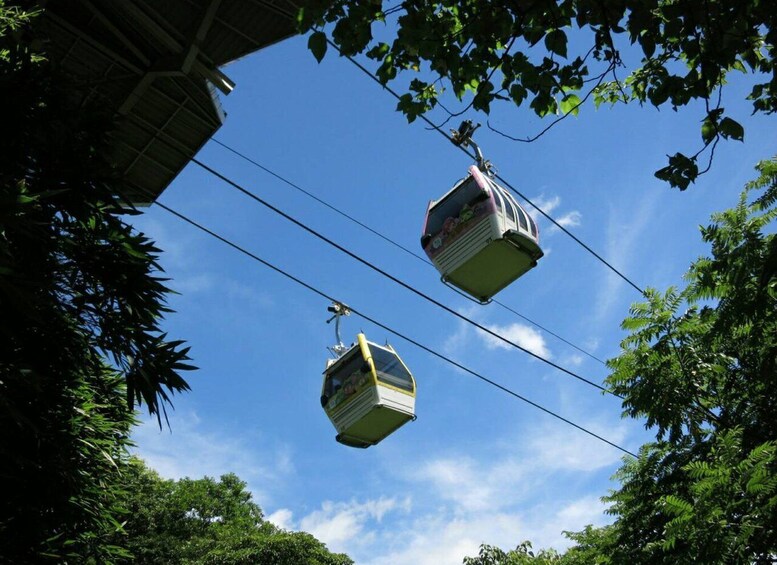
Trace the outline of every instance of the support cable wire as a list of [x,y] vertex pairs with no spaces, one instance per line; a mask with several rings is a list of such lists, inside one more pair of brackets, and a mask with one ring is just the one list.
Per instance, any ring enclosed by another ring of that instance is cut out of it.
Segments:
[[196,158],[192,158],[192,162],[238,191],[281,216],[302,229],[359,262],[429,302],[486,333],[552,367],[587,384],[604,392],[623,399],[623,397],[601,385],[527,349],[460,313],[430,296],[424,293],[344,247],[281,210]]
[[[649,299],[646,292],[629,278],[571,232],[531,200],[519,191],[498,173],[494,176],[513,192],[525,201],[562,231],[566,234],[628,284],[641,294],[644,298]],[[378,78],[365,67],[351,56],[343,55],[338,47],[327,37],[328,44],[334,48],[339,54],[347,59],[385,90],[399,100],[400,96],[390,87],[381,83]],[[452,141],[451,137],[422,113],[421,119],[448,140]],[[462,145],[454,143],[459,149],[471,158],[477,160],[476,156],[471,153]],[[706,416],[709,414],[701,407],[696,408]],[[622,399],[625,397],[608,390],[608,392]],[[679,352],[675,351],[678,361],[682,363]]]
[[[515,194],[524,200],[545,218],[571,238],[645,298],[649,299],[647,293],[627,276],[600,255],[526,196],[515,188],[511,183],[498,174],[493,175]],[[327,38],[327,43],[332,47],[342,56],[346,58],[383,89],[387,91],[399,101],[401,96],[389,86],[380,82],[376,76],[354,58],[343,54],[337,45]],[[453,141],[450,135],[443,131],[440,126],[431,121],[426,115],[420,113],[420,118],[449,141]],[[463,144],[453,144],[471,158],[477,161],[477,156],[468,151]],[[605,389],[601,389],[619,398],[624,399],[621,395]],[[675,350],[678,361],[682,362],[679,353]],[[284,13],[287,17],[294,18],[290,14]],[[698,410],[705,411],[700,406]]]
[[[438,358],[474,376],[484,382],[500,390],[593,437],[611,446],[632,457],[637,458],[636,454],[582,426],[532,401],[512,390],[496,382],[400,332],[349,306],[350,311],[369,322]],[[338,300],[300,279],[204,226],[158,201],[154,201],[154,205],[158,206],[169,213],[254,260],[260,263],[279,274],[311,291],[330,302],[339,302]]]
[[[566,234],[645,298],[649,299],[647,293],[639,286],[570,231],[517,189],[499,174],[493,175],[515,194],[524,200],[559,229]],[[380,86],[398,100],[401,98],[399,94],[386,84],[381,83],[376,76],[354,58],[343,54],[337,45],[327,38],[327,43],[336,50],[339,54],[347,59]],[[453,141],[451,137],[425,115],[420,113],[420,118],[449,141]],[[477,161],[477,156],[468,151],[463,144],[453,144],[471,158]],[[623,400],[624,397],[614,392],[608,390],[606,391]],[[678,361],[682,363],[679,352],[675,351]],[[696,408],[707,416],[707,412],[701,407]],[[288,17],[293,17],[287,14]]]
[[[582,247],[642,295],[646,296],[644,290],[590,247],[531,200],[519,191],[510,183],[499,174],[494,175],[504,185],[534,208],[538,212]],[[401,98],[399,94],[387,85],[381,83],[379,79],[364,66],[351,56],[343,55],[337,45],[327,38],[327,42],[342,56],[346,58],[374,81],[398,100]],[[419,114],[420,118],[449,141],[452,141],[450,136],[424,114]],[[473,160],[477,157],[461,145],[456,146]]]
[[[542,357],[515,343],[495,332],[468,318],[441,303],[375,266],[329,239],[311,229],[258,197],[195,158],[191,158],[190,160],[258,202],[274,211],[305,230],[387,277],[416,294],[437,305],[446,311],[504,342],[553,367],[604,392],[623,400],[622,396],[551,361]],[[157,198],[146,191],[141,190],[153,201]],[[141,127],[148,127],[144,120],[140,120],[137,124]],[[166,133],[162,132],[163,137],[169,137]],[[174,143],[171,147],[177,148]],[[174,141],[174,137],[169,139]]]
[[[511,183],[498,174],[493,175],[515,194],[524,200],[559,229],[571,238],[645,298],[650,299],[644,290],[565,227],[526,196],[515,188]],[[351,56],[344,55],[336,44],[327,38],[327,43],[335,49],[339,54],[347,59],[380,86],[398,100],[402,97],[388,85],[381,83],[379,79],[365,67]],[[420,113],[421,119],[427,123],[430,127],[439,133],[449,141],[453,141],[451,137],[425,115]],[[471,158],[477,161],[477,156],[468,151],[463,145],[454,143],[459,149]],[[623,397],[611,391],[606,391],[622,399]],[[680,354],[676,351],[677,359],[681,362]],[[700,406],[698,409],[708,415]],[[288,17],[293,17],[287,14]]]
[[[236,149],[212,137],[211,141],[298,191],[359,226],[426,264],[433,267],[432,263],[425,258],[383,234],[303,188]],[[561,336],[496,299],[493,299],[494,303],[557,339],[603,365],[607,365],[603,360]]]
[[[557,221],[549,214],[520,192],[510,183],[496,173],[495,177],[514,193],[523,199],[545,218],[562,231],[642,295],[646,296],[645,291],[624,274],[586,244],[565,227]],[[340,49],[332,40],[327,37],[327,44],[337,51],[341,56],[346,58],[383,89],[387,91],[398,100],[402,100],[400,95],[386,84],[381,83],[375,75],[350,55],[344,55]],[[453,141],[450,135],[443,131],[440,126],[431,121],[423,112],[418,116],[433,129],[439,133],[449,141]],[[296,20],[295,15],[275,6],[271,6],[280,13],[292,21]],[[475,161],[477,157],[461,145],[454,144],[463,152]],[[270,6],[266,1],[261,3]]]

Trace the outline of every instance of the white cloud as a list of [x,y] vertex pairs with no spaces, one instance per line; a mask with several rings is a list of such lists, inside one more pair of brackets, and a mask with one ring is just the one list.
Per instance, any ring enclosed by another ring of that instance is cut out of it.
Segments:
[[190,250],[194,244],[192,240],[193,236],[185,232],[177,230],[173,233],[169,225],[153,218],[146,213],[133,219],[133,224],[136,229],[152,239],[161,251],[159,264],[167,270],[189,267],[196,263]]
[[[467,322],[463,320],[456,321],[455,331],[448,336],[444,341],[442,345],[442,350],[446,355],[456,357],[466,345],[471,333],[471,325]],[[474,305],[458,309],[458,313],[472,320],[478,320],[482,313],[482,308],[478,306]]]
[[409,513],[411,506],[410,498],[401,499],[395,498],[381,497],[363,502],[352,501],[348,502],[337,502],[327,501],[323,502],[320,509],[313,512],[302,518],[298,525],[300,529],[309,533],[324,543],[334,552],[347,552],[352,545],[363,545],[374,540],[376,533],[366,529],[372,523],[380,523],[386,514],[393,511],[397,511],[403,514]]
[[272,523],[281,529],[288,530],[293,528],[293,512],[290,510],[285,508],[281,508],[265,517],[266,520]]
[[[575,209],[574,211],[568,212],[559,218],[554,218],[559,225],[565,228],[574,228],[580,226],[583,215]],[[561,231],[561,229],[555,224],[551,224],[546,231],[548,235]]]
[[[623,455],[621,451],[595,438],[560,423],[548,423],[514,431],[521,438],[521,442],[507,441],[500,449],[508,449],[512,445],[524,445],[517,453],[513,450],[486,463],[467,456],[449,455],[430,460],[416,467],[406,478],[409,482],[427,485],[424,491],[432,492],[442,500],[450,503],[462,514],[487,511],[500,512],[525,504],[548,482],[550,474],[583,475],[617,465]],[[581,425],[617,444],[622,444],[627,435],[627,427],[623,424],[607,426],[593,422],[586,422]]]
[[601,521],[601,517],[608,506],[597,496],[586,496],[571,503],[560,510],[557,514],[560,521],[565,524],[569,525],[564,527],[569,531],[581,529],[588,524]]
[[[623,457],[623,452],[581,431],[572,430],[567,426],[562,427],[559,423],[540,428],[530,436],[529,447],[535,455],[533,463],[547,470],[589,472],[614,465]],[[627,429],[624,423],[608,426],[592,422],[588,422],[582,426],[620,446],[626,438]]]
[[[434,454],[426,450],[415,460],[408,454],[403,455],[401,467],[392,463],[385,476],[388,492],[401,492],[402,496],[388,495],[344,501],[329,500],[294,521],[291,509],[279,509],[267,518],[280,526],[310,532],[333,551],[346,553],[361,565],[391,565],[396,563],[420,565],[460,565],[464,557],[477,555],[480,544],[487,543],[507,550],[528,539],[536,548],[553,547],[561,551],[572,544],[562,535],[563,530],[580,531],[586,524],[603,525],[609,521],[598,493],[587,492],[580,482],[599,475],[604,470],[609,474],[620,459],[620,451],[559,424],[549,423],[508,430],[508,436],[474,451]],[[588,427],[619,443],[626,438],[626,426],[611,427],[605,432],[603,423],[581,422]]]
[[[537,207],[541,209],[546,213],[550,215],[561,203],[561,199],[559,196],[547,197],[544,194],[531,200]],[[533,207],[529,206],[529,212],[536,221],[543,216]]]
[[247,285],[230,278],[207,272],[192,272],[192,274],[178,274],[167,284],[170,288],[184,296],[200,293],[206,293],[212,291],[218,291],[218,299],[220,304],[228,306],[242,312],[249,310],[265,310],[273,307],[275,303],[270,293],[258,287]]
[[[489,329],[510,341],[538,355],[547,359],[551,359],[551,353],[542,334],[537,330],[531,327],[518,323],[514,323],[506,326],[492,325],[488,326]],[[495,349],[499,348],[509,350],[512,346],[496,337],[481,330],[477,332],[483,339],[488,349]]]
[[177,277],[169,282],[168,285],[173,290],[182,294],[190,294],[209,291],[216,285],[215,277],[207,273],[202,273],[190,276]]
[[261,505],[272,499],[271,490],[258,489],[259,484],[268,489],[272,489],[295,471],[288,448],[281,445],[267,445],[266,450],[271,453],[261,458],[256,448],[259,438],[236,438],[218,430],[207,430],[195,412],[170,414],[171,431],[164,427],[160,430],[156,420],[148,419],[134,430],[132,438],[137,445],[134,452],[163,477],[175,479],[186,477],[199,478],[205,476],[218,477],[227,473],[234,473],[248,483],[249,488]]
[[[542,195],[533,199],[534,204],[550,216],[561,206],[561,198],[558,196],[548,197]],[[581,225],[582,215],[578,210],[573,210],[563,214],[560,217],[554,218],[558,224],[566,228],[576,227]],[[547,222],[543,215],[530,205],[527,210],[537,223],[540,224]],[[541,226],[541,231],[549,235],[560,231],[556,225],[550,224],[546,231],[544,226]]]
[[595,352],[599,347],[600,343],[600,339],[597,337],[591,337],[585,340],[584,345],[585,349],[590,350],[588,351]]
[[[471,459],[453,458],[430,463],[416,479],[429,483],[449,504],[416,514],[418,518],[406,526],[405,531],[394,532],[394,538],[402,541],[401,546],[389,551],[381,549],[393,545],[379,535],[369,559],[358,562],[370,565],[388,565],[392,563],[412,563],[422,565],[459,565],[464,556],[475,556],[481,543],[486,543],[510,550],[524,540],[530,540],[536,548],[553,547],[561,551],[572,544],[562,534],[563,530],[578,531],[588,524],[601,525],[609,521],[604,514],[605,506],[596,495],[586,495],[570,498],[565,494],[564,477],[571,474],[578,478],[592,470],[585,465],[569,466],[549,465],[554,453],[549,453],[538,463],[533,456],[537,450],[548,450],[547,446],[532,447],[519,457],[508,457],[494,464],[480,464]],[[561,488],[548,490],[545,486],[551,481]],[[551,480],[550,473],[563,473]],[[539,498],[542,502],[531,502]]]
[[561,363],[564,366],[568,368],[576,368],[580,367],[583,363],[585,359],[582,355],[578,354],[570,354],[565,356]]
[[542,505],[530,510],[531,519],[527,520],[528,526],[522,533],[521,540],[517,540],[513,545],[526,539],[531,541],[535,549],[551,547],[561,551],[573,544],[563,535],[563,531],[580,531],[587,525],[602,526],[612,521],[605,514],[606,506],[598,496],[587,495],[562,505]]
[[445,339],[442,346],[443,353],[450,356],[460,352],[469,336],[469,323],[460,320],[456,325],[456,330]]
[[564,227],[572,227],[579,226],[581,223],[582,214],[578,211],[572,211],[557,219],[557,222]]
[[[562,534],[562,530],[579,531],[587,524],[602,525],[609,520],[604,514],[605,506],[596,496],[584,496],[565,502],[554,501],[505,511],[490,509],[466,512],[454,507],[443,507],[412,515],[403,514],[387,528],[369,530],[369,521],[359,514],[360,504],[355,502],[337,512],[314,511],[316,522],[309,521],[307,516],[300,523],[301,529],[308,531],[326,544],[330,550],[347,553],[362,565],[387,565],[410,563],[417,565],[459,565],[465,556],[476,556],[481,544],[486,543],[509,550],[525,540],[530,540],[535,548],[553,547],[562,550],[572,544]],[[332,509],[338,505],[330,504],[326,507]],[[315,528],[306,529],[311,523]]]
[[182,232],[144,214],[135,220],[135,226],[154,240],[162,251],[159,263],[167,270],[166,275],[173,278],[166,285],[183,296],[218,290],[220,299],[240,310],[244,310],[248,307],[256,309],[267,309],[275,305],[272,295],[257,285],[251,286],[223,276],[219,274],[204,271],[202,261],[196,258],[197,241],[192,233]]
[[[620,271],[627,274],[644,235],[651,223],[659,201],[659,193],[646,194],[637,205],[611,207],[606,230],[606,242],[604,256],[610,264]],[[620,276],[611,270],[603,266],[604,276],[604,283],[599,285],[600,289],[596,300],[595,323],[598,324],[607,319],[615,306],[621,299],[624,288],[633,291]]]
[[270,293],[253,286],[243,284],[231,279],[227,279],[220,282],[221,291],[225,294],[229,302],[241,310],[245,310],[247,307],[262,310],[270,308],[274,306],[275,302]]
[[459,565],[465,556],[477,555],[479,544],[488,543],[511,547],[517,543],[514,539],[519,536],[523,526],[521,516],[498,513],[487,513],[472,515],[465,518],[456,518],[445,512],[423,514],[405,526],[402,530],[395,533],[394,538],[397,542],[392,544],[390,539],[386,545],[389,550],[360,562],[364,565],[385,565],[402,564],[427,565]]
[[[473,460],[461,457],[437,459],[427,462],[414,472],[413,480],[427,483],[440,499],[454,503],[461,513],[490,509],[498,509],[510,499],[503,497],[503,491],[508,489],[508,485],[515,485],[522,474],[521,468],[510,462],[504,462],[500,465],[484,469]],[[496,479],[508,479],[508,484]],[[517,495],[517,490],[511,492]]]

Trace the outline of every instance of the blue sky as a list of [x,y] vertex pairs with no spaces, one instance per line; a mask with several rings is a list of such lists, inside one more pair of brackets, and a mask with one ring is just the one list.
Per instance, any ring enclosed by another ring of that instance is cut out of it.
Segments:
[[[432,357],[354,315],[343,322],[343,341],[351,342],[359,330],[380,344],[388,338],[417,378],[417,418],[373,449],[355,450],[334,442],[335,432],[319,405],[321,378],[335,329],[325,323],[329,303],[153,206],[134,222],[164,250],[161,262],[176,291],[165,327],[172,337],[187,340],[198,371],[187,375],[193,392],[176,398],[170,433],[149,420],[136,431],[137,453],[166,478],[235,472],[246,481],[269,519],[284,528],[305,530],[362,564],[454,564],[486,542],[509,548],[528,538],[538,546],[566,547],[561,531],[609,521],[599,497],[615,486],[610,480],[622,453]],[[771,117],[752,117],[744,98],[748,83],[735,76],[724,95],[724,106],[746,129],[746,143],[720,143],[712,170],[683,194],[652,177],[665,163],[667,153],[697,151],[701,109],[586,108],[532,144],[513,143],[481,127],[475,138],[501,174],[639,284],[660,288],[679,283],[690,262],[705,251],[697,231],[712,212],[733,206],[744,183],[752,178],[754,163],[773,154],[777,135]],[[256,53],[223,69],[238,85],[222,102],[229,116],[216,137],[401,244],[421,254],[418,241],[428,200],[442,196],[466,171],[470,160],[420,121],[411,125],[394,109],[397,102],[346,60],[329,55],[320,66],[307,51],[305,38],[295,38]],[[619,402],[514,349],[508,349],[259,206],[192,164],[169,187],[159,200],[342,301],[634,452],[650,436],[640,421],[621,420]],[[197,157],[290,214],[424,292],[532,350],[599,383],[607,374],[605,367],[495,305],[477,306],[442,285],[435,270],[341,217],[211,142]],[[562,233],[540,219],[541,241],[545,254],[538,267],[499,294],[497,299],[601,358],[616,356],[622,333],[618,326],[638,294]],[[545,126],[526,109],[504,107],[492,113],[492,124],[515,135],[533,135]]]

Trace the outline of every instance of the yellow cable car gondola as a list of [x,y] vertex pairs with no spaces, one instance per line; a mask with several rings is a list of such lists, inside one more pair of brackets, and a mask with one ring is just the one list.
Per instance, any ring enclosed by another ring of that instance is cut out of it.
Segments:
[[336,304],[329,308],[337,320],[336,328],[338,344],[331,349],[338,358],[328,360],[324,375],[321,399],[321,404],[337,432],[336,441],[348,446],[365,448],[378,443],[407,422],[416,418],[415,411],[416,384],[412,374],[391,346],[381,346],[367,340],[363,333],[358,333],[356,342],[350,347],[343,346],[339,334],[339,317],[349,313],[346,307],[340,304]]
[[487,303],[494,295],[535,266],[543,254],[539,246],[539,233],[535,221],[518,203],[512,195],[491,178],[489,163],[483,159],[481,152],[470,136],[477,127],[465,121],[458,131],[454,131],[454,141],[462,146],[472,145],[476,150],[478,166],[471,166],[467,177],[458,183],[439,200],[429,202],[420,244],[441,275],[442,281],[457,288],[482,303]]

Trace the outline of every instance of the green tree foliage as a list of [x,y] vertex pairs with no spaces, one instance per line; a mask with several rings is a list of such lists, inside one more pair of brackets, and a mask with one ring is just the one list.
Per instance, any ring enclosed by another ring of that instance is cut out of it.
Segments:
[[[559,558],[562,565],[594,564],[771,563],[777,552],[777,238],[772,230],[777,219],[777,158],[758,164],[759,178],[748,185],[736,207],[713,216],[711,225],[701,228],[703,240],[711,245],[711,255],[697,259],[686,274],[687,287],[662,293],[649,289],[646,302],[634,304],[622,327],[630,333],[621,343],[621,354],[609,363],[612,372],[606,381],[612,390],[624,397],[624,415],[645,420],[656,432],[656,440],[643,445],[637,459],[628,458],[616,474],[621,486],[605,498],[615,519],[612,525],[565,534],[576,544]],[[486,547],[485,556],[465,563],[512,563],[501,550]]]
[[465,557],[462,565],[608,565],[622,562],[612,557],[616,548],[614,535],[616,531],[616,526],[607,526],[598,528],[588,525],[582,532],[564,532],[565,536],[576,543],[564,553],[559,553],[552,549],[533,550],[531,542],[525,541],[514,549],[506,552],[497,547],[484,544],[480,546],[478,557]]
[[[595,104],[633,101],[677,108],[699,100],[705,104],[701,130],[702,150],[691,156],[675,153],[657,176],[684,190],[699,174],[698,156],[721,138],[743,140],[744,130],[721,106],[720,95],[730,71],[754,75],[750,97],[755,112],[772,113],[777,109],[777,67],[774,62],[777,10],[773,2],[737,0],[689,0],[682,2],[662,0],[597,1],[545,0],[531,2],[468,0],[404,0],[398,3],[379,0],[307,0],[297,16],[301,31],[312,30],[308,46],[319,61],[327,52],[326,32],[344,55],[364,53],[379,64],[375,75],[386,85],[408,71],[412,78],[397,107],[411,120],[435,107],[445,87],[461,100],[468,99],[468,107],[488,113],[495,102],[504,101],[518,106],[527,105],[539,116],[576,114],[583,102],[592,96]],[[376,30],[376,25],[387,21],[391,24]],[[624,70],[629,74],[620,79],[618,72]]]
[[608,565],[618,562],[611,558],[614,552],[616,527],[612,525],[596,528],[588,524],[582,532],[563,532],[566,537],[576,544],[570,548],[561,556],[560,565]]
[[[134,419],[123,400],[123,381],[109,368],[93,373],[73,371],[55,387],[35,380],[27,386],[5,381],[4,375],[0,425],[3,431],[0,443],[0,563],[20,564],[42,562],[106,563],[126,554],[125,550],[111,541],[116,531],[121,528],[124,494],[122,473],[126,465],[129,430]],[[99,367],[100,359],[93,359],[93,367]]]
[[528,541],[524,541],[514,549],[506,552],[497,547],[484,544],[480,546],[478,557],[466,557],[462,560],[464,565],[552,565],[560,563],[560,558],[557,552],[553,550],[539,550],[536,554],[532,548],[532,544]]
[[126,449],[134,404],[145,402],[150,412],[160,417],[170,393],[189,388],[178,372],[186,369],[186,349],[159,331],[167,290],[157,274],[156,249],[146,237],[133,231],[121,218],[134,211],[121,200],[121,185],[101,157],[110,123],[97,107],[82,104],[67,77],[59,76],[37,49],[43,44],[33,35],[35,14],[0,1],[0,104],[3,128],[0,137],[0,431],[0,562],[24,563],[42,560],[103,563],[123,554],[121,549],[105,542],[120,525],[121,475],[127,459]]
[[[777,274],[775,233],[767,233],[777,217],[777,159],[759,164],[760,178],[749,185],[735,208],[713,216],[713,223],[702,229],[702,238],[711,245],[711,256],[696,259],[686,276],[688,283],[683,291],[650,292],[646,302],[634,305],[623,327],[632,333],[623,341],[621,355],[610,363],[613,371],[607,383],[624,398],[625,414],[646,419],[648,426],[656,427],[656,441],[643,446],[639,459],[627,462],[617,475],[623,485],[609,497],[616,520],[618,548],[626,553],[623,558],[643,563],[696,562],[750,562],[764,560],[777,552]],[[763,189],[763,194],[754,198],[754,191]]]
[[[263,520],[261,509],[253,502],[245,484],[233,474],[224,475],[217,481],[208,477],[201,479],[163,480],[154,472],[146,468],[141,461],[135,459],[127,479],[129,513],[125,529],[128,548],[134,555],[136,564],[205,565],[253,565],[259,563],[271,563],[275,565],[348,565],[353,563],[346,555],[330,553],[323,544],[310,535],[302,532],[286,532]],[[121,543],[121,536],[117,535],[117,544]]]

